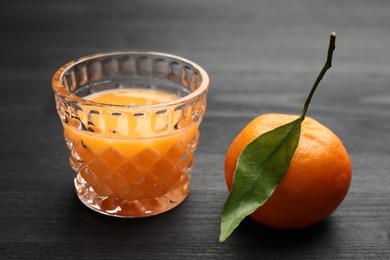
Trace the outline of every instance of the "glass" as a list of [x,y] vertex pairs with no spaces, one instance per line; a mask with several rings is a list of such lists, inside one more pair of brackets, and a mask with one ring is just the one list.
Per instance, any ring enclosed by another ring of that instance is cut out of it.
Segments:
[[[194,158],[193,154],[197,147],[199,135],[198,128],[206,108],[206,98],[209,81],[207,73],[198,65],[181,57],[157,52],[120,51],[87,56],[71,62],[60,68],[53,76],[52,84],[55,96],[57,110],[62,122],[66,144],[70,151],[70,163],[76,174],[74,181],[77,195],[86,206],[103,214],[120,217],[141,217],[155,215],[169,210],[180,204],[188,196],[190,185],[190,173],[194,165]],[[176,95],[177,99],[163,103],[135,106],[116,105],[96,102],[86,99],[88,95],[114,89],[148,89]]]

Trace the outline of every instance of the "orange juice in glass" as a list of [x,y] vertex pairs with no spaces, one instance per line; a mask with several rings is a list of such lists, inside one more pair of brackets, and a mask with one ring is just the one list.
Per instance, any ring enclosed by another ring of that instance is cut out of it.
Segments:
[[208,75],[199,65],[178,56],[154,52],[123,52],[99,53],[68,63],[56,72],[52,82],[57,108],[64,130],[65,139],[70,152],[70,164],[76,173],[75,184],[77,195],[83,203],[92,209],[107,215],[122,217],[141,217],[159,214],[171,209],[179,204],[187,197],[190,186],[190,173],[194,164],[193,154],[197,146],[199,134],[198,128],[206,108],[206,98],[209,81]]

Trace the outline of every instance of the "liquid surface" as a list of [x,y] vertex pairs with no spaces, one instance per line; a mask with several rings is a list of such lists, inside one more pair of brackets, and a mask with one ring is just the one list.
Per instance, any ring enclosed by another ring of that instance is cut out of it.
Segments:
[[117,105],[134,106],[148,105],[168,102],[174,100],[179,97],[175,95],[170,93],[154,90],[148,89],[115,89],[111,90],[108,90],[92,94],[85,97],[85,99],[101,103]]

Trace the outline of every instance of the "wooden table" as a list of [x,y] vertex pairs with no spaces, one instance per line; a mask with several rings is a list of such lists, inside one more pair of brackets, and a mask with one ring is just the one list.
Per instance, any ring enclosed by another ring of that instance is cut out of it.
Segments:
[[[390,44],[390,1],[278,1],[211,1],[207,0],[185,1],[129,1],[125,0],[103,1],[2,0],[0,4],[1,47],[0,60],[0,259],[264,259],[268,258],[311,259],[349,258],[382,259],[390,258]],[[183,205],[165,214],[145,219],[118,219],[104,216],[87,209],[75,196],[73,182],[74,174],[69,166],[59,118],[56,114],[51,86],[51,77],[55,70],[70,60],[92,53],[119,49],[157,50],[183,56],[196,62],[207,70],[212,80],[208,98],[208,109],[201,127],[201,135],[190,195]],[[224,180],[224,157],[229,144],[242,128],[256,115],[270,112],[299,113],[305,98],[325,59],[329,33],[334,30],[338,35],[332,68],[325,77],[314,97],[308,114],[329,127],[343,140],[353,162],[353,181],[348,195],[340,207],[331,217],[317,225],[300,231],[279,231],[264,227],[247,219],[223,245],[218,242],[220,215],[227,192]]]

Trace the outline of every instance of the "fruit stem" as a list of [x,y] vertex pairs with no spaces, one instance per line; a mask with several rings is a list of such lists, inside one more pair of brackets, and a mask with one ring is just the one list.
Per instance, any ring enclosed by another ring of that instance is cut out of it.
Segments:
[[335,48],[335,44],[336,34],[335,32],[331,32],[330,37],[329,47],[328,48],[327,59],[323,67],[314,83],[314,84],[307,98],[302,112],[300,116],[302,122],[304,120],[311,100],[314,93],[323,77],[329,68],[330,69],[332,66],[332,62],[333,52]]

